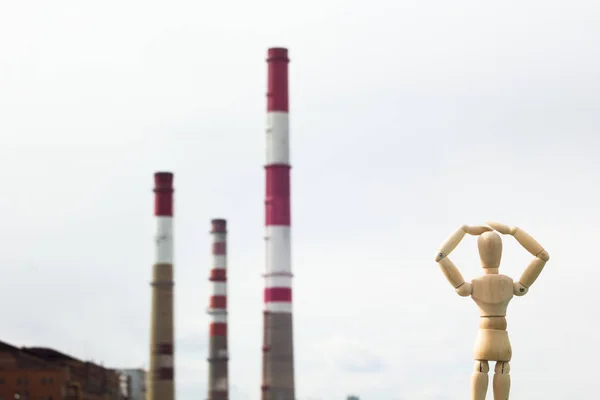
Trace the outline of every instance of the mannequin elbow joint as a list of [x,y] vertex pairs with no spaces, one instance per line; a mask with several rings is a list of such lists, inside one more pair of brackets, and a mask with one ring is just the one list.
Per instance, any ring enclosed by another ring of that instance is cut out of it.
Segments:
[[550,258],[550,257],[547,251],[543,250],[536,256],[540,259],[546,262],[548,262]]
[[467,282],[465,282],[455,289],[456,293],[462,297],[466,297],[471,295],[472,289],[471,284]]

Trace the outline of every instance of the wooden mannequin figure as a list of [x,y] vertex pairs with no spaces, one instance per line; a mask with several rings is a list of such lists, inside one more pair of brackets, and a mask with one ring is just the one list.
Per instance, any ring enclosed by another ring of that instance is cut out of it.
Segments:
[[[493,382],[494,400],[508,400],[510,389],[510,365],[512,351],[507,331],[506,313],[507,307],[513,296],[524,296],[536,280],[549,259],[549,255],[539,243],[523,230],[498,223],[490,222],[485,226],[463,226],[450,236],[442,245],[435,258],[444,274],[460,296],[471,296],[479,308],[480,314],[480,325],[474,349],[474,372],[471,379],[471,400],[484,400],[488,389],[489,361],[496,361]],[[479,236],[477,242],[484,275],[471,281],[471,283],[465,282],[460,272],[448,257],[467,233]],[[507,276],[499,274],[499,268],[502,252],[502,239],[494,230],[502,234],[512,235],[525,249],[535,257],[527,267],[517,283]]]

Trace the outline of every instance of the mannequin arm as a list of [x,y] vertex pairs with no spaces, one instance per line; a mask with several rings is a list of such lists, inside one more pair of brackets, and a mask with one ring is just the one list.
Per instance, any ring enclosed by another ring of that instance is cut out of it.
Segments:
[[542,250],[530,263],[522,274],[519,280],[520,283],[527,288],[531,287],[531,285],[535,282],[542,271],[546,264],[549,259],[549,255],[546,251]]
[[491,231],[492,229],[486,226],[473,226],[463,225],[456,231],[447,238],[440,247],[439,251],[436,255],[435,261],[438,262],[450,254],[457,246],[462,240],[467,233],[471,235],[479,235],[487,231]]
[[506,225],[497,223],[487,223],[500,233],[513,235],[520,244],[524,248],[535,257],[527,267],[521,276],[518,282],[515,283],[515,287],[514,289],[515,295],[521,296],[527,293],[529,287],[535,282],[549,259],[549,255],[539,243],[531,236],[528,233],[517,227],[510,227]]
[[451,285],[455,288],[455,290],[459,295],[464,297],[471,295],[471,283],[465,282],[462,275],[452,261],[447,257],[446,257],[441,260],[438,263],[442,271]]
[[460,296],[469,296],[471,293],[471,284],[464,281],[463,277],[454,264],[447,256],[453,251],[462,240],[467,233],[473,235],[479,235],[487,231],[491,231],[492,229],[486,226],[471,226],[463,225],[446,239],[440,247],[435,259],[438,263],[442,271],[450,283],[455,289]]

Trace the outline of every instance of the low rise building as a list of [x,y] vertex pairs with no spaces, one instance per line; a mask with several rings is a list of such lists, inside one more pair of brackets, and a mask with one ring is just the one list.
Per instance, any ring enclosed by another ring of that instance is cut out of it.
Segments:
[[120,369],[119,371],[122,375],[122,379],[123,385],[128,387],[127,398],[129,400],[146,400],[146,371],[142,369]]
[[120,388],[119,373],[96,364],[80,360],[68,355],[49,348],[31,347],[19,348],[0,341],[0,400],[124,400]]

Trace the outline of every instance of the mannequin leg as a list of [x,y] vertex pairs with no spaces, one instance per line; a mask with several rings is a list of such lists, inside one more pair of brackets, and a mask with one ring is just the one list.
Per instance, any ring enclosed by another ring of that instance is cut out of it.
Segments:
[[488,375],[489,369],[489,365],[488,361],[480,360],[482,361],[476,360],[474,366],[474,370],[473,374],[471,378],[471,400],[485,400],[486,395],[488,387],[489,379]]
[[495,368],[495,372],[493,380],[493,386],[494,400],[509,400],[510,384],[510,367],[509,362],[496,362]]

